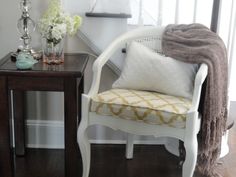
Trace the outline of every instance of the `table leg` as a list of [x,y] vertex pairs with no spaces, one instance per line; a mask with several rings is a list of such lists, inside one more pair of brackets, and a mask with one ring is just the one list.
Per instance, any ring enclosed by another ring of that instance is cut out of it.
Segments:
[[14,123],[15,141],[15,152],[17,156],[21,156],[25,155],[25,128],[24,111],[24,92],[22,91],[14,90],[13,93],[13,101],[14,119]]
[[7,83],[7,78],[5,77],[0,77],[0,176],[3,177],[13,177],[13,162],[11,149],[10,140],[10,129],[9,108],[9,102],[8,98],[9,98],[8,94]]
[[77,142],[77,132],[78,124],[77,115],[78,111],[77,92],[77,82],[76,78],[66,78],[64,81],[64,97],[65,115],[65,119],[64,117],[65,123],[65,177],[76,177],[80,176],[79,172],[80,161],[79,163],[80,155],[80,154]]
[[81,106],[82,102],[82,95],[84,92],[84,77],[82,77],[79,82],[78,89],[78,125],[80,122],[81,118],[81,114],[82,110],[81,112],[82,104]]

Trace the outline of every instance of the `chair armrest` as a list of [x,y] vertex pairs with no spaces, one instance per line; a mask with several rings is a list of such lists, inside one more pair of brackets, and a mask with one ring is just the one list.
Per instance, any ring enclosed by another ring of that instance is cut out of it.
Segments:
[[202,85],[206,78],[208,73],[208,67],[205,63],[201,64],[199,69],[196,75],[194,85],[193,95],[192,102],[192,106],[188,112],[188,113],[195,112],[198,110],[200,99],[202,87]]
[[105,50],[95,61],[93,65],[93,78],[91,87],[89,91],[88,96],[91,97],[95,96],[98,92],[100,84],[101,74],[102,69],[105,64],[109,59],[120,47],[124,45],[125,41],[122,36],[119,38],[118,38],[108,46]]
[[119,49],[120,49],[125,46],[126,43],[136,39],[142,38],[143,37],[154,36],[161,33],[162,34],[164,27],[160,28],[152,27],[142,27],[128,32],[115,39],[104,51],[96,60],[93,65],[93,78],[92,83],[88,96],[91,97],[95,96],[98,92],[100,84],[101,74],[102,69],[105,64],[114,53]]

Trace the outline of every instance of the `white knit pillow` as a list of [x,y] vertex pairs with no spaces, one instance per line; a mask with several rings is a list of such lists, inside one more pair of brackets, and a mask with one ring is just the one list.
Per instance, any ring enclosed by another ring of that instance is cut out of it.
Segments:
[[163,56],[155,52],[141,44],[136,42],[132,42],[129,46],[127,52],[127,56],[125,60],[123,69],[121,74],[117,81],[115,81],[112,87],[115,88],[122,88],[140,90],[154,91],[162,93],[171,95],[184,97],[191,98],[193,93],[193,86],[196,73],[197,69],[197,64],[192,64],[186,63],[176,60],[172,58]]

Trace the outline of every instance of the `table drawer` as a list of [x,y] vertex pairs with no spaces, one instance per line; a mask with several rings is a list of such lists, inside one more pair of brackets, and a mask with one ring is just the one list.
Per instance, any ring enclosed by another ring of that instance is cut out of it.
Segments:
[[9,76],[8,79],[8,88],[12,90],[18,90],[37,91],[63,91],[64,89],[64,79],[62,78],[51,78],[33,77],[25,77]]

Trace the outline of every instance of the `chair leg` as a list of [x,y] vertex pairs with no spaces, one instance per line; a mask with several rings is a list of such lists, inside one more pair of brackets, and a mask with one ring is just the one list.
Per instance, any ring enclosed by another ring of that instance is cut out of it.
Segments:
[[87,131],[86,133],[86,128],[85,128],[82,126],[80,126],[78,130],[78,141],[81,154],[82,158],[83,168],[83,173],[82,177],[89,177],[90,164],[91,152],[91,146],[88,140]]
[[126,158],[128,159],[132,159],[133,157],[133,150],[134,146],[133,148],[134,144],[133,146],[134,139],[134,135],[132,134],[128,134],[127,137],[126,152]]
[[195,137],[190,141],[184,142],[185,149],[186,153],[185,161],[183,165],[183,170],[182,177],[192,177],[194,173],[195,168],[197,159],[197,149],[198,147],[197,136],[193,136]]
[[178,168],[181,169],[183,168],[183,164],[185,160],[185,150],[183,141],[179,140],[179,157]]

